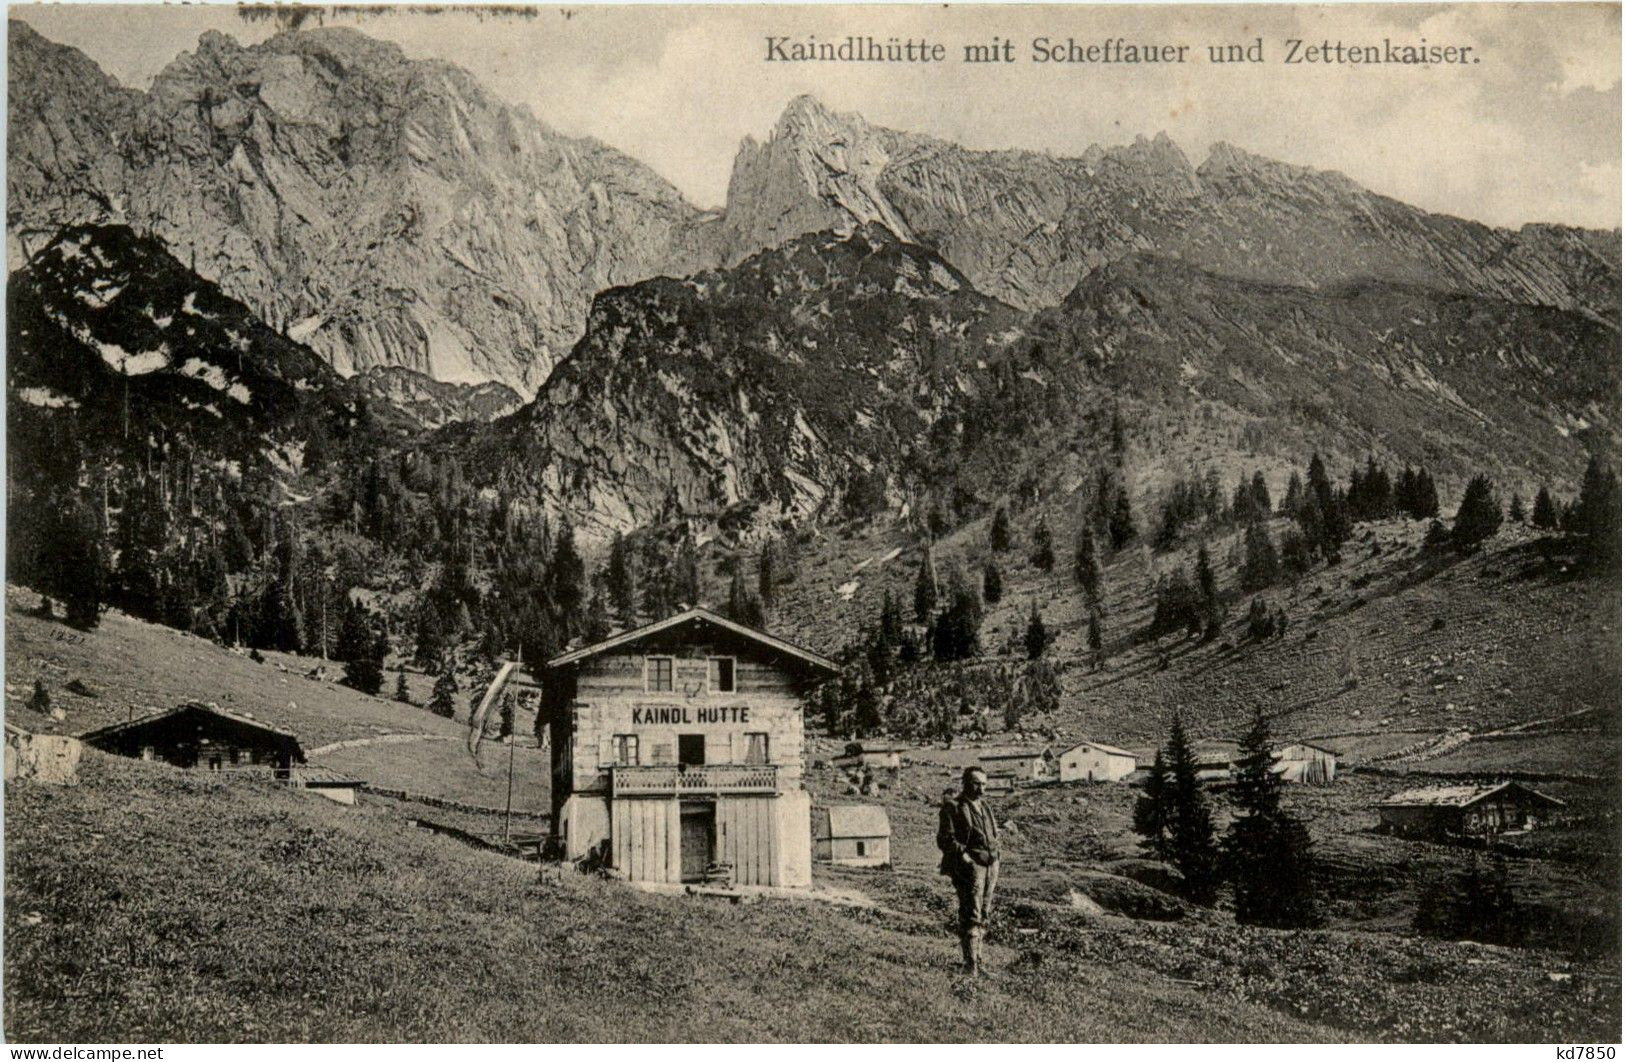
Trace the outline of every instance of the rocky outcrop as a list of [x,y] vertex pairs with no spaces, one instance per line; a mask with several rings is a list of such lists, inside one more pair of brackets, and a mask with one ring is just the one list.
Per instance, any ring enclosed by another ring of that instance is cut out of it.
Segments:
[[398,365],[452,382],[497,380],[530,394],[579,335],[590,298],[600,290],[695,264],[673,249],[699,213],[651,170],[597,142],[561,136],[525,112],[496,100],[463,70],[443,63],[408,61],[398,47],[343,29],[286,32],[248,49],[213,31],[167,67],[145,95],[120,89],[78,51],[52,44],[15,20],[10,26],[9,227],[12,267],[66,222],[118,221],[157,237],[184,263],[345,373]]
[[800,238],[728,269],[702,273],[686,280],[659,278],[602,294],[594,303],[585,336],[530,404],[515,414],[456,442],[470,478],[528,498],[573,524],[585,539],[601,539],[678,513],[742,533],[783,520],[800,522],[837,517],[864,498],[898,501],[905,486],[899,471],[931,452],[931,431],[954,394],[975,386],[976,356],[1019,319],[1013,310],[975,292],[964,277],[921,246],[902,243],[881,225],[867,225],[843,237],[825,233]]
[[418,430],[433,430],[457,422],[487,422],[512,412],[524,404],[521,395],[505,385],[494,381],[478,384],[448,383],[400,366],[376,366],[355,376],[353,382],[361,393],[388,404],[406,416]]

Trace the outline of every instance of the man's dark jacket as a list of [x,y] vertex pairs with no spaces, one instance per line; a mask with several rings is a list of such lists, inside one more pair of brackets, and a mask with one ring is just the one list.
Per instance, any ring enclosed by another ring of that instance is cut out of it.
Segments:
[[962,854],[968,854],[973,862],[986,868],[998,860],[998,826],[985,800],[972,801],[962,796],[944,801],[939,814],[938,845],[943,854],[939,870],[942,874],[956,875],[963,865]]

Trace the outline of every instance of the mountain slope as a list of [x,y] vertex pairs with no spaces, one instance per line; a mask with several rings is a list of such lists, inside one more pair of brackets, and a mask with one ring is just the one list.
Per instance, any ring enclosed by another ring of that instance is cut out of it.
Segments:
[[[160,237],[176,256],[345,373],[381,365],[413,368],[445,381],[501,381],[526,392],[533,390],[578,335],[588,300],[596,291],[673,267],[674,233],[698,215],[671,186],[642,165],[594,141],[563,137],[520,110],[500,103],[459,67],[407,60],[399,48],[348,30],[325,29],[283,33],[249,49],[214,31],[164,69],[145,95],[118,89],[78,51],[51,44],[21,22],[10,23],[10,248],[13,267],[63,222],[120,221]],[[52,178],[80,174],[62,188]]]
[[56,466],[64,440],[77,451],[138,465],[150,463],[150,452],[184,447],[225,466],[295,473],[319,452],[341,445],[376,446],[399,421],[364,409],[358,395],[313,352],[270,329],[242,305],[186,269],[154,241],[121,226],[78,226],[68,228],[9,279],[8,290],[8,435],[12,473],[26,477]]
[[699,274],[687,280],[658,279],[605,293],[595,300],[586,335],[530,404],[487,430],[446,437],[448,445],[465,447],[470,477],[527,494],[599,537],[647,523],[672,509],[708,518],[808,520],[835,516],[857,492],[898,501],[898,470],[928,458],[930,430],[955,392],[972,388],[978,354],[998,351],[997,331],[1015,326],[1018,314],[980,294],[936,256],[873,225],[844,237],[827,234],[805,237],[728,269]]
[[1088,272],[1129,252],[1155,251],[1210,270],[1261,281],[1317,286],[1370,277],[1591,312],[1618,323],[1619,235],[1541,225],[1512,232],[1422,211],[1367,191],[1339,174],[1288,166],[1219,143],[1198,168],[1164,135],[1068,158],[1027,151],[972,151],[935,138],[872,126],[859,115],[835,113],[805,95],[791,102],[766,143],[747,140],[737,158],[718,238],[727,261],[799,234],[852,220],[884,224],[901,237],[929,245],[990,295],[1026,309],[1055,304]]

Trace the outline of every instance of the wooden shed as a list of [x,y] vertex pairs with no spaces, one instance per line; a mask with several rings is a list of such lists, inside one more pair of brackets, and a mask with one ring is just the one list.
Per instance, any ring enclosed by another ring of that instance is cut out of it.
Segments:
[[884,866],[890,863],[890,828],[888,815],[884,807],[873,805],[838,805],[816,809],[814,813],[814,855],[816,859],[836,865],[867,867]]
[[1083,741],[1062,752],[1058,758],[1059,779],[1064,782],[1077,781],[1101,782],[1123,780],[1136,770],[1136,753],[1098,742]]
[[887,743],[865,742],[848,742],[840,755],[831,758],[830,764],[838,768],[849,768],[861,766],[877,769],[883,768],[895,770],[901,768],[901,756],[902,746]]
[[1334,781],[1337,769],[1338,755],[1334,751],[1304,742],[1299,742],[1282,746],[1272,751],[1275,762],[1272,769],[1284,782],[1315,785],[1328,785]]
[[1008,780],[1016,783],[1046,780],[1056,777],[1056,758],[1051,750],[1047,747],[1040,749],[1002,749],[986,751],[979,756],[980,764],[991,780]]
[[175,708],[94,730],[80,736],[84,743],[110,753],[136,758],[161,761],[182,768],[202,768],[213,771],[249,769],[270,770],[278,779],[288,779],[293,765],[306,760],[297,737],[293,733],[210,703],[190,702]]
[[1444,839],[1453,836],[1481,836],[1536,828],[1550,823],[1567,809],[1566,803],[1517,782],[1507,782],[1502,784],[1449,786],[1415,789],[1394,794],[1377,806],[1384,831],[1404,836]]
[[517,665],[504,668],[484,698],[493,702],[506,682],[533,680],[542,690],[540,710],[549,732],[552,767],[552,835],[549,847],[571,860],[593,858],[630,880],[664,883],[724,880],[737,884],[806,888],[811,885],[810,799],[803,786],[803,694],[840,671],[834,663],[785,641],[698,607],[690,610],[558,656],[527,677]]

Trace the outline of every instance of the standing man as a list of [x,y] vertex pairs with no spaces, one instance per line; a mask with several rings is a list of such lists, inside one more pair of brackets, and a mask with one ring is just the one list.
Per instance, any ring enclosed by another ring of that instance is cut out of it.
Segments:
[[991,907],[999,871],[998,828],[992,812],[983,799],[988,776],[981,768],[973,766],[964,771],[960,795],[944,800],[939,816],[938,845],[942,853],[940,871],[951,878],[957,892],[959,924],[965,972],[973,976],[980,972],[981,944]]

